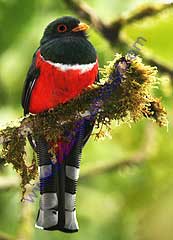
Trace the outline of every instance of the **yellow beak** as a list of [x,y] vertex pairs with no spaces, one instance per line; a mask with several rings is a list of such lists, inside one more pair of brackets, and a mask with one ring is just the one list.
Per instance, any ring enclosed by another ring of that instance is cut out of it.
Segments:
[[80,23],[77,27],[73,28],[72,31],[73,32],[85,31],[89,29],[89,26],[88,25],[84,23]]

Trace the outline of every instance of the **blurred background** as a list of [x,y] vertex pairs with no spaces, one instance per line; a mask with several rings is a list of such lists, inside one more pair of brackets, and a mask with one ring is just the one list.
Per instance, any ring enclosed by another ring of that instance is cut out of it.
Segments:
[[144,37],[147,41],[137,45],[140,49],[138,53],[146,63],[158,66],[158,75],[161,79],[160,88],[155,90],[155,94],[161,98],[168,113],[169,128],[160,128],[155,124],[146,119],[130,126],[126,125],[117,126],[113,121],[112,125],[112,140],[109,136],[103,141],[95,141],[91,138],[84,150],[81,165],[81,179],[78,187],[77,202],[77,212],[80,229],[78,233],[70,235],[59,232],[48,232],[35,229],[34,226],[38,208],[39,192],[32,202],[20,203],[21,195],[20,180],[11,166],[0,166],[0,240],[15,239],[30,240],[41,239],[60,240],[96,239],[103,240],[107,239],[122,240],[173,240],[173,131],[173,110],[172,106],[173,98],[173,86],[173,5],[166,5],[172,1],[144,0],[101,0],[88,0],[83,2],[66,0],[0,0],[0,124],[2,125],[23,115],[20,103],[23,84],[27,70],[31,62],[33,52],[37,48],[44,29],[49,22],[63,15],[74,15],[92,25],[89,32],[90,40],[97,50],[101,68],[107,61],[112,59],[116,52],[125,53],[132,48],[138,37]]

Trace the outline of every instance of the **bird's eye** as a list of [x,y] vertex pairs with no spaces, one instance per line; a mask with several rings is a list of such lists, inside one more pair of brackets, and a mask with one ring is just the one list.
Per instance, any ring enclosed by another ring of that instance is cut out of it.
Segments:
[[63,24],[59,24],[57,28],[58,32],[66,32],[67,30],[67,26]]

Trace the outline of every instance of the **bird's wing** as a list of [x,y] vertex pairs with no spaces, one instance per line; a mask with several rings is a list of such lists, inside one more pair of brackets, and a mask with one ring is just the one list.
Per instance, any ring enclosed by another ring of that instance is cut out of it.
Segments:
[[36,68],[36,63],[35,65],[36,60],[36,56],[37,50],[34,54],[32,61],[32,63],[27,74],[24,85],[22,96],[22,105],[24,109],[24,114],[27,114],[29,111],[29,103],[31,95],[34,85],[36,81],[39,76],[40,73],[38,68]]

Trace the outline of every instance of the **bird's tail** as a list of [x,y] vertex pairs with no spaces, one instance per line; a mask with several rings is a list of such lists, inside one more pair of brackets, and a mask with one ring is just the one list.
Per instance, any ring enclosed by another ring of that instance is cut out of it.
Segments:
[[[83,131],[80,131],[77,142],[74,145],[67,156],[61,161],[52,162],[49,152],[49,146],[44,139],[40,139],[37,143],[37,151],[39,160],[40,178],[40,192],[41,196],[40,203],[40,207],[37,218],[36,223],[36,227],[40,229],[47,230],[59,230],[65,232],[77,232],[79,228],[76,216],[76,210],[75,206],[76,200],[76,191],[77,183],[79,175],[80,159],[82,149]],[[60,156],[60,150],[59,153]]]

